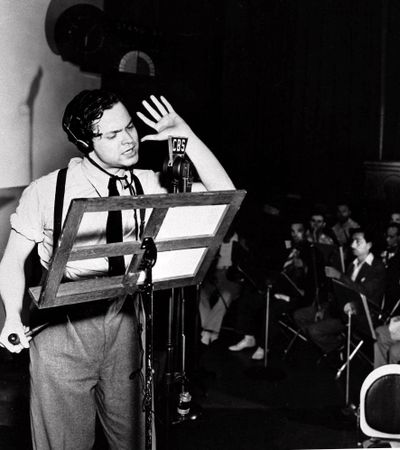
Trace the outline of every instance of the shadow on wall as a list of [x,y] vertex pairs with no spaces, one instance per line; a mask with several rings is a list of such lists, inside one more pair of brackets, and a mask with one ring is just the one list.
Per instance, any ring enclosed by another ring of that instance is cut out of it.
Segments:
[[5,249],[10,231],[10,215],[15,211],[20,197],[25,187],[24,185],[19,187],[6,188],[0,189],[0,257],[2,257]]

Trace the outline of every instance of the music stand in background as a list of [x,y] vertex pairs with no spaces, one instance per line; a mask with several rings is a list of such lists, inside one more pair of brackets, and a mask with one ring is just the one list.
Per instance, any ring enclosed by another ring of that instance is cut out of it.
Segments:
[[[365,316],[367,322],[369,335],[375,342],[376,336],[366,296],[353,289],[337,279],[332,279],[333,291],[340,308],[342,312],[345,305],[350,302],[356,304],[357,306],[362,305],[361,311],[359,311],[355,314]],[[346,368],[346,387],[345,398],[346,406],[350,411],[354,411],[354,407],[350,402],[350,368],[351,362],[355,355],[358,353],[364,357],[369,362],[370,362],[366,356],[362,354],[360,350],[364,343],[364,339],[361,338],[357,343],[352,343],[352,313],[347,313],[347,328],[346,351],[346,360],[338,370],[335,378],[338,379]]]
[[[116,297],[124,298],[137,292],[147,295],[150,308],[147,304],[146,330],[145,381],[146,390],[145,445],[147,450],[151,450],[153,443],[152,437],[154,424],[152,420],[153,389],[152,340],[152,291],[201,284],[245,196],[245,191],[231,191],[151,195],[80,199],[75,199],[71,202],[55,253],[42,287],[29,288],[30,295],[40,310]],[[75,245],[82,217],[87,213],[103,213],[113,210],[136,210],[138,209],[151,210],[141,241],[135,241],[93,245]],[[132,255],[131,261],[124,275],[110,276],[63,282],[64,271],[69,262],[114,256]],[[166,416],[166,425],[168,430],[170,418],[168,406]]]

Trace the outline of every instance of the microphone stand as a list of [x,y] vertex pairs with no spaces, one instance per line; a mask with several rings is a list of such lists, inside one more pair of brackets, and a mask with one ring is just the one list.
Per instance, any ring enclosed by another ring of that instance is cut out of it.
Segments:
[[[169,428],[170,424],[174,425],[189,420],[196,420],[200,413],[191,411],[191,395],[188,389],[188,379],[186,373],[186,342],[185,319],[185,301],[184,288],[180,288],[176,289],[172,288],[169,300],[167,350],[166,385],[166,423],[165,448],[169,448]],[[192,176],[191,162],[184,156],[178,155],[170,163],[165,165],[172,179],[172,193],[187,192],[191,192]],[[178,322],[180,346],[180,370],[175,373],[173,369],[175,360],[174,355],[174,319]],[[171,409],[171,404],[172,384],[175,382],[180,382],[180,390],[177,403],[175,416],[172,418]],[[175,301],[178,300],[178,307],[175,309]]]
[[154,383],[153,354],[154,339],[153,332],[154,300],[153,293],[154,291],[152,273],[152,268],[155,264],[157,257],[157,250],[152,238],[144,238],[142,246],[145,250],[141,264],[141,269],[145,271],[145,282],[139,292],[142,296],[143,302],[143,307],[146,314],[145,337],[146,354],[145,363],[145,383],[143,404],[145,413],[145,450],[153,450],[153,397]]
[[284,371],[276,367],[271,367],[268,363],[269,328],[270,318],[270,295],[272,284],[268,279],[266,291],[261,291],[258,287],[255,281],[251,278],[249,274],[238,265],[237,264],[237,269],[244,277],[255,289],[259,295],[262,295],[265,299],[266,304],[265,313],[264,353],[263,366],[254,366],[249,368],[245,371],[248,376],[254,379],[264,379],[268,381],[278,381],[286,377]]
[[[194,420],[198,418],[198,412],[191,411],[191,401],[192,397],[188,388],[188,380],[186,372],[186,340],[185,319],[186,315],[185,306],[185,292],[184,288],[178,288],[178,294],[180,321],[180,349],[181,353],[180,370],[175,378],[181,383],[175,420],[171,423],[175,424],[190,420]],[[192,169],[190,160],[185,157],[178,157],[178,165],[175,164],[176,170],[173,182],[173,187],[174,193],[181,192],[191,192],[192,178]]]

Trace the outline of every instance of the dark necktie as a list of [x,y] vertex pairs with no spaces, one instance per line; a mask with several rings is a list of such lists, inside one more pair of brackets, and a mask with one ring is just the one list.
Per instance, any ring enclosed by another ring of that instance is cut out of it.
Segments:
[[[122,215],[120,210],[116,211],[109,211],[107,220],[106,229],[106,239],[107,243],[123,242],[122,219]],[[124,274],[125,270],[124,258],[121,254],[121,256],[108,257],[109,263],[109,268],[108,272],[110,276],[119,275]],[[110,177],[109,184],[108,183],[109,196],[119,196],[119,194],[116,183],[117,181],[117,177]]]
[[[137,213],[136,209],[134,210],[135,230],[136,240],[137,240],[142,237],[143,232],[144,228],[145,218],[145,209],[140,209],[140,226],[138,226],[138,222]],[[131,179],[135,187],[135,191],[133,193],[131,187],[130,190],[132,195],[142,195],[144,194],[142,186],[139,179],[138,178],[132,171],[131,173]]]

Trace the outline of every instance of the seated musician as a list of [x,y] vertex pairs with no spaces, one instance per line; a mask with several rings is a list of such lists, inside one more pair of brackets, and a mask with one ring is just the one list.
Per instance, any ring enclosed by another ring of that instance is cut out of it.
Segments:
[[338,202],[336,209],[336,215],[337,221],[332,227],[333,232],[336,240],[339,245],[345,248],[350,244],[350,238],[351,230],[359,227],[359,224],[352,219],[351,215],[352,213],[349,205],[345,202]]
[[241,285],[240,280],[231,278],[228,273],[232,266],[232,252],[234,244],[239,242],[239,237],[237,232],[232,227],[225,237],[220,247],[215,263],[210,268],[201,286],[200,295],[199,309],[202,327],[201,336],[201,341],[204,345],[208,345],[218,339],[223,320],[226,313],[232,302],[240,295],[241,289]]
[[400,223],[400,211],[399,213],[397,208],[396,210],[392,211],[389,216],[390,218],[390,222],[393,223]]
[[351,230],[355,228],[359,228],[359,224],[353,220],[352,216],[352,212],[348,203],[343,201],[336,204],[336,215],[337,221],[332,227],[332,231],[334,235],[335,240],[340,248],[342,255],[342,264],[343,272],[345,267],[351,262],[352,258],[352,254],[351,250],[350,245]]
[[[385,269],[381,260],[375,257],[371,251],[372,245],[372,238],[369,232],[362,228],[358,228],[351,231],[351,248],[355,259],[348,267],[345,274],[330,265],[325,268],[326,277],[339,280],[348,287],[366,296],[371,308],[371,313],[373,320],[377,317],[385,287]],[[343,338],[342,333],[346,327],[343,312],[355,314],[355,324],[361,331],[366,330],[367,324],[362,305],[351,302],[345,304],[342,311],[331,295],[328,301],[319,305],[314,304],[294,312],[294,318],[297,325],[307,333],[312,340],[324,353],[328,353],[342,344]]]
[[[291,238],[286,250],[286,257],[282,266],[282,270],[273,287],[273,293],[270,305],[270,332],[274,333],[275,318],[285,310],[293,309],[303,303],[306,278],[308,271],[307,254],[308,244],[305,238],[305,228],[303,222],[293,220],[290,226]],[[264,312],[266,303],[264,291],[249,283],[245,283],[243,294],[238,298],[237,321],[237,329],[245,335],[238,343],[229,347],[229,351],[240,351],[247,348],[258,346],[251,359],[260,360],[264,358],[264,338],[265,316]]]
[[281,299],[294,305],[300,306],[304,301],[310,263],[309,259],[309,246],[305,236],[305,225],[300,221],[292,221],[290,227],[291,241],[284,241],[288,252],[282,265],[280,276],[274,286],[274,298]]
[[334,240],[328,233],[328,229],[327,229],[325,216],[320,210],[316,210],[311,213],[309,224],[309,228],[307,229],[306,236],[307,240],[310,242],[329,245],[334,245]]
[[399,282],[400,278],[400,224],[392,222],[386,227],[386,242],[387,246],[382,255],[386,270],[386,284],[382,318],[384,323],[376,329],[377,340],[374,346],[374,367],[376,368],[389,363],[398,363],[400,360],[400,335],[398,331],[400,316],[400,286]]

